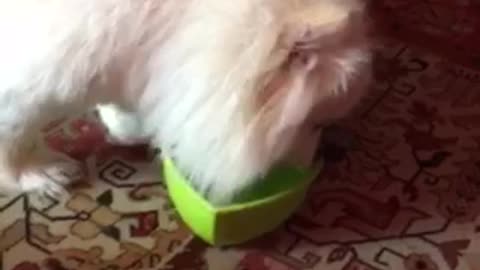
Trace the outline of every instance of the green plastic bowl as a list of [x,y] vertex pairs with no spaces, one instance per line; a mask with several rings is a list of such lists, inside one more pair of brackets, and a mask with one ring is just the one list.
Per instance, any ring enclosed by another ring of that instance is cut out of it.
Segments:
[[212,245],[221,246],[239,244],[253,239],[273,230],[285,221],[303,201],[307,189],[313,179],[313,173],[292,167],[279,167],[271,171],[262,181],[239,195],[235,202],[226,206],[215,206],[211,204],[192,188],[188,181],[169,158],[163,158],[163,173],[169,194],[177,211],[183,220],[197,236]]

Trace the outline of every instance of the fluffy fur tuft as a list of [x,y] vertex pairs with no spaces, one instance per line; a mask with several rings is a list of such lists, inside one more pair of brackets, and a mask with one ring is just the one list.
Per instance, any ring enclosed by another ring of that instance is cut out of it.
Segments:
[[[0,34],[5,39],[0,45],[0,171],[4,186],[16,187],[20,180],[29,181],[25,175],[39,175],[38,160],[27,159],[21,146],[31,142],[39,127],[63,113],[97,106],[106,125],[118,142],[136,142],[140,139],[148,139],[165,154],[175,159],[182,170],[189,173],[195,186],[213,202],[224,203],[263,174],[288,151],[297,131],[314,107],[319,107],[325,121],[343,116],[363,94],[363,89],[350,87],[369,63],[369,51],[364,27],[363,8],[360,2],[352,0],[256,0],[229,1],[221,0],[102,0],[0,0]],[[60,166],[58,162],[41,167]]]

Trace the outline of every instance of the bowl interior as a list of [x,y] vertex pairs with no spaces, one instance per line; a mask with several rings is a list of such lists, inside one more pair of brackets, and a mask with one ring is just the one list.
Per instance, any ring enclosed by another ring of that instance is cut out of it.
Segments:
[[182,195],[184,200],[189,200],[193,199],[199,203],[205,207],[207,205],[213,208],[217,211],[233,211],[255,206],[254,205],[267,203],[270,201],[275,200],[284,195],[295,191],[299,188],[302,188],[310,182],[313,175],[310,171],[289,166],[276,166],[262,179],[255,181],[255,184],[247,188],[236,196],[233,202],[227,205],[218,206],[214,206],[199,194],[194,189],[190,184],[188,179],[180,172],[171,159],[165,158],[163,161],[164,170],[166,171],[165,175],[168,175],[170,179],[167,179],[170,185],[181,185],[185,191]]
[[255,181],[255,184],[245,189],[244,191],[237,195],[231,206],[240,205],[257,201],[267,200],[270,198],[276,197],[281,194],[293,191],[297,187],[302,186],[309,182],[311,174],[306,170],[301,170],[303,169],[287,166],[277,166],[272,169],[264,178],[258,181]]

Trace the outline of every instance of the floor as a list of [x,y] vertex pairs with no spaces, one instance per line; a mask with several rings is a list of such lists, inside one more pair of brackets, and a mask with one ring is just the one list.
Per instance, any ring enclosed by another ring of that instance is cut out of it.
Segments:
[[228,249],[210,248],[192,236],[177,218],[161,185],[158,170],[143,147],[124,148],[107,145],[101,128],[91,115],[65,120],[44,129],[43,144],[49,151],[61,152],[89,164],[89,181],[76,189],[70,198],[41,201],[33,195],[15,195],[0,198],[0,269],[15,270],[67,269],[90,270],[142,269],[215,270],[375,270],[379,269],[408,270],[480,269],[480,16],[480,0],[385,0],[374,2],[374,13],[387,37],[375,60],[375,83],[370,96],[353,117],[326,129],[314,158],[326,160],[326,168],[312,188],[305,204],[285,225],[275,232],[247,245]]

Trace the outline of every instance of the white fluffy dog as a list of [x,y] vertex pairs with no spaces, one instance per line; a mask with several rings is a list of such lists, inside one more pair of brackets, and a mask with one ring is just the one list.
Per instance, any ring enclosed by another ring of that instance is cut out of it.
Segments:
[[0,182],[3,190],[38,190],[53,192],[61,190],[61,186],[74,178],[64,173],[77,171],[77,165],[69,162],[39,158],[28,152],[28,148],[44,125],[68,112],[81,111],[98,106],[100,115],[113,138],[122,144],[147,140],[175,160],[181,169],[189,173],[195,186],[215,203],[228,202],[236,192],[263,174],[288,151],[299,127],[315,106],[326,120],[340,117],[354,105],[363,94],[362,87],[349,87],[365,79],[357,80],[368,65],[370,56],[366,40],[362,4],[353,0],[40,0],[0,0]]

